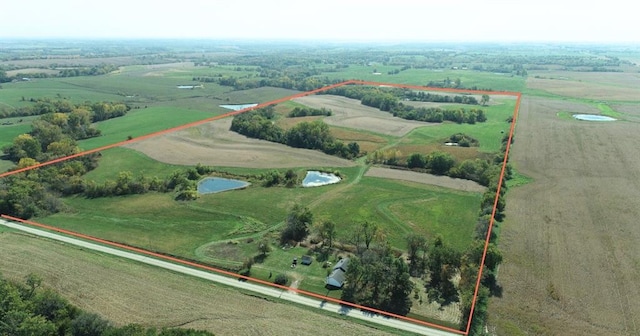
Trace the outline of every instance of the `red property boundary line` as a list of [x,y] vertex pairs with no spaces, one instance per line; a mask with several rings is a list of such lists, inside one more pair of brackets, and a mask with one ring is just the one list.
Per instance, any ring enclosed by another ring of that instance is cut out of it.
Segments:
[[507,144],[489,225],[477,278],[469,317],[466,330],[462,331],[444,326],[415,319],[344,301],[301,290],[275,284],[266,281],[237,274],[216,268],[139,248],[39,223],[1,214],[0,217],[25,224],[38,227],[134,252],[184,265],[201,269],[281,289],[293,290],[297,293],[355,308],[364,310],[410,322],[462,335],[468,335],[469,333],[482,277],[483,269],[490,240],[490,236],[495,222],[495,216],[509,153],[522,96],[520,92],[504,91],[492,91],[440,88],[429,87],[425,86],[355,80],[350,80],[330,85],[317,89],[296,94],[259,104],[253,107],[227,113],[134,138],[41,163],[31,166],[7,172],[0,174],[0,179],[9,176],[109,149],[188,128],[271,105],[276,104],[350,84],[394,87],[427,91],[455,92],[459,93],[516,96],[516,101]]

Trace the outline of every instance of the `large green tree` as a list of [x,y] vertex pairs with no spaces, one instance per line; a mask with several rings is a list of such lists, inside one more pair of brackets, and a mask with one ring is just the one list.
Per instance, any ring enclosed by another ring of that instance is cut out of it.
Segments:
[[309,229],[313,222],[313,215],[309,209],[298,204],[296,204],[288,215],[285,221],[285,227],[281,233],[281,243],[285,243],[289,241],[302,241],[309,233]]

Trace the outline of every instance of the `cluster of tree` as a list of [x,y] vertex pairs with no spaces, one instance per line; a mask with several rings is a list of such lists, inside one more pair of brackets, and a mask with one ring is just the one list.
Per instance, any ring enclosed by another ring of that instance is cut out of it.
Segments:
[[287,216],[284,229],[281,231],[280,240],[282,245],[292,242],[299,242],[306,238],[313,223],[313,215],[308,208],[304,207],[299,204],[295,204],[291,211]]
[[477,100],[470,96],[455,96],[453,97],[423,93],[421,95],[410,90],[398,89],[391,89],[360,86],[343,86],[326,91],[327,94],[334,94],[360,100],[362,104],[380,109],[380,110],[390,112],[395,116],[403,119],[430,122],[437,122],[450,121],[458,123],[466,123],[473,124],[486,121],[486,116],[483,110],[479,109],[466,109],[462,108],[452,109],[416,107],[402,103],[400,99],[411,99],[427,101],[437,101],[450,99],[456,101],[471,103],[474,101],[477,105]]
[[407,160],[407,168],[414,168],[427,169],[431,173],[437,175],[446,175],[449,171],[455,164],[455,160],[451,154],[444,152],[439,151],[435,151],[425,156],[424,154],[415,153],[409,156]]
[[291,188],[298,185],[299,180],[298,176],[294,170],[290,169],[285,172],[283,172],[276,170],[272,170],[265,173],[260,176],[263,186],[268,187],[283,185],[289,188]]
[[323,94],[330,94],[343,96],[349,98],[361,100],[362,104],[379,108],[386,111],[390,111],[393,107],[398,106],[399,102],[403,100],[429,102],[433,102],[454,103],[476,105],[479,103],[475,97],[471,95],[442,95],[427,92],[401,88],[377,87],[357,85],[346,85],[323,92]]
[[349,263],[342,294],[342,300],[402,315],[408,314],[412,305],[412,301],[410,295],[414,289],[414,285],[410,278],[409,268],[403,258],[393,252],[384,237],[384,232],[375,224],[364,222],[356,227],[350,239],[351,243],[356,247],[356,255],[351,257]]
[[483,122],[487,120],[485,113],[482,109],[470,109],[468,110],[463,108],[451,109],[445,109],[438,107],[432,107],[428,108],[424,107],[418,107],[418,108],[400,103],[397,107],[390,111],[395,116],[403,119],[439,123],[445,121],[451,121],[457,123],[475,124],[477,122]]
[[42,280],[38,275],[30,274],[25,279],[25,283],[11,282],[0,277],[0,335],[27,335],[50,336],[62,335],[77,336],[119,336],[123,335],[134,336],[202,336],[213,335],[209,332],[192,329],[147,328],[134,324],[118,327],[96,314],[86,312],[74,306],[53,290],[42,288]]
[[77,109],[67,113],[53,113],[44,115],[32,122],[32,129],[30,133],[17,136],[11,144],[4,147],[3,151],[7,159],[11,160],[17,163],[24,159],[31,159],[37,161],[45,161],[55,157],[66,156],[77,153],[79,149],[76,144],[76,140],[84,139],[101,135],[99,130],[93,127],[89,112],[85,110]]
[[199,82],[212,82],[220,85],[233,87],[236,90],[245,90],[268,86],[303,91],[308,91],[320,88],[326,85],[335,84],[342,80],[334,80],[327,77],[319,77],[320,72],[316,71],[295,73],[290,73],[282,71],[270,71],[262,70],[257,77],[251,75],[243,76],[233,76],[195,77]]
[[450,103],[477,105],[479,104],[478,100],[472,95],[441,95],[422,91],[404,90],[404,94],[403,97],[408,100],[415,101],[431,102]]
[[308,122],[302,122],[285,131],[274,123],[275,114],[272,105],[264,108],[252,111],[235,116],[231,125],[231,130],[246,136],[284,144],[292,147],[319,150],[331,155],[334,155],[350,159],[358,156],[360,151],[359,146],[356,142],[350,143],[346,145],[342,142],[335,139],[331,134],[328,125],[319,120]]
[[461,133],[457,133],[452,135],[449,137],[449,142],[453,143],[457,143],[459,146],[464,147],[478,147],[480,142],[476,139],[468,135]]
[[[60,99],[56,100],[48,98],[29,98],[28,101],[35,103],[32,105],[9,109],[4,109],[0,110],[0,118],[18,117],[27,116],[41,115],[53,113],[69,113],[75,110],[84,110],[89,112],[91,121],[96,122],[113,118],[125,115],[131,108],[127,105],[123,103],[103,102],[86,102],[78,104],[74,104],[66,99]],[[23,102],[28,100],[24,97],[22,97]]]
[[[22,173],[6,177],[0,180],[0,213],[26,219],[36,216],[42,216],[64,210],[66,206],[59,200],[59,195],[69,195],[79,193],[84,190],[84,182],[82,176],[97,166],[97,155],[87,155],[80,158],[71,160]],[[33,159],[25,158],[20,161],[18,168],[32,165],[36,163]]]
[[118,70],[118,66],[111,64],[103,64],[90,67],[78,67],[63,69],[60,70],[58,77],[65,77],[88,76],[94,76],[107,74],[112,72]]
[[318,116],[331,116],[333,112],[329,109],[325,108],[324,107],[319,109],[307,107],[295,107],[290,113],[289,111],[288,117],[295,117]]
[[12,79],[8,76],[7,76],[6,72],[0,69],[0,83],[10,82]]

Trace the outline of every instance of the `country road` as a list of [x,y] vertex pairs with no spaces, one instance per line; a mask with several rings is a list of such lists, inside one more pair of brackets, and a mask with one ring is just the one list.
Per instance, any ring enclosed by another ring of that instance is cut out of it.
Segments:
[[85,241],[45,231],[21,224],[0,219],[1,225],[38,236],[60,241],[88,249],[136,261],[208,280],[225,285],[255,292],[264,295],[290,301],[329,312],[344,315],[358,319],[424,335],[443,336],[452,336],[457,334],[392,318],[366,313],[359,310],[345,307],[337,304],[319,300],[278,288],[264,286],[227,277],[216,274],[179,265],[165,261]]

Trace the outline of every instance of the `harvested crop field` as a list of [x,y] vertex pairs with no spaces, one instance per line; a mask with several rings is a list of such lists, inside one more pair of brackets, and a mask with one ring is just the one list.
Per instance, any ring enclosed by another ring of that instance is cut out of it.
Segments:
[[473,181],[453,178],[446,176],[439,176],[411,171],[387,168],[375,167],[371,167],[364,176],[377,177],[408,181],[437,186],[452,189],[471,192],[483,192],[486,188]]
[[527,87],[533,89],[540,89],[554,94],[571,97],[596,99],[608,101],[614,100],[623,101],[635,101],[640,95],[640,75],[629,73],[598,73],[558,72],[553,71],[549,72],[535,72],[536,76],[530,75],[527,80]]
[[172,164],[193,165],[200,163],[206,165],[233,167],[264,168],[316,167],[346,167],[355,165],[352,161],[346,160],[317,151],[292,148],[284,145],[262,140],[248,138],[229,130],[232,118],[225,118],[171,134],[163,135],[138,142],[127,146],[141,152],[158,161]]
[[35,238],[22,234],[5,232],[0,234],[0,270],[6,278],[22,281],[27,274],[34,273],[42,276],[44,286],[53,288],[75,305],[92,312],[97,313],[119,325],[134,323],[157,327],[174,326],[209,330],[217,335],[277,335],[290,334],[293,329],[297,335],[339,334],[368,335],[388,335],[381,331],[335,317],[320,314],[285,303],[274,303],[264,299],[243,294],[236,290],[217,286],[213,283],[145,265],[39,238]]
[[412,130],[418,127],[436,125],[436,123],[430,123],[406,120],[395,117],[390,113],[381,111],[378,109],[363,105],[358,100],[334,95],[313,95],[294,99],[294,101],[313,108],[327,108],[332,110],[332,116],[323,119],[327,124],[337,126],[362,130],[393,136],[404,136]]
[[582,104],[528,97],[523,100],[516,130],[516,140],[512,148],[511,162],[518,171],[533,178],[534,182],[511,190],[508,195],[505,223],[501,225],[500,247],[504,256],[498,279],[503,289],[502,296],[491,301],[490,325],[500,335],[640,335],[640,244],[639,208],[637,202],[640,197],[640,137],[636,123],[620,121],[614,122],[578,122],[558,119],[555,114],[560,110],[586,111],[590,109]]

